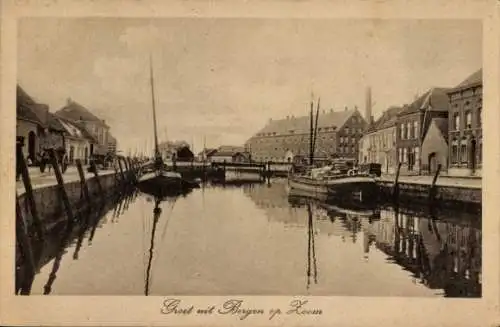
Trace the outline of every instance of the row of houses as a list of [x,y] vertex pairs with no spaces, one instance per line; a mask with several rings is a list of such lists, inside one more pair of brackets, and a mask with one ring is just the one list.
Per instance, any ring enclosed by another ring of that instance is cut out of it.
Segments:
[[411,104],[400,107],[392,107],[385,111],[376,121],[369,125],[359,143],[359,163],[380,163],[384,173],[394,173],[401,162],[401,174],[411,175],[432,174],[437,170],[439,164],[448,175],[455,176],[481,176],[482,156],[482,68],[468,77],[456,87],[450,88],[432,88],[416,99]]
[[30,165],[38,165],[43,158],[44,150],[51,148],[65,151],[70,164],[79,159],[87,163],[90,157],[103,157],[111,153],[116,153],[117,141],[109,132],[110,127],[89,110],[73,100],[69,99],[64,107],[54,113],[50,112],[48,106],[34,100],[19,84],[17,90],[16,117],[16,137],[23,145],[23,153]]

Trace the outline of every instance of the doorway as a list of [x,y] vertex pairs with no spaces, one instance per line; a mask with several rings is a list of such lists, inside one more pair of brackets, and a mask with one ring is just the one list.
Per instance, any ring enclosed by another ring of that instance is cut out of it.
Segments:
[[30,159],[30,162],[33,163],[35,162],[36,154],[36,136],[34,132],[32,131],[30,131],[28,135],[28,159]]
[[437,171],[438,163],[436,152],[432,152],[430,155],[429,153],[428,160],[429,174],[433,174]]

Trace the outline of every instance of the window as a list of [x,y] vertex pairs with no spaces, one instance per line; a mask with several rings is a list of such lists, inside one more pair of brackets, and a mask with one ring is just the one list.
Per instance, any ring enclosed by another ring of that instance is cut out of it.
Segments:
[[481,128],[483,119],[482,118],[482,107],[479,107],[477,110],[477,127],[480,128]]
[[400,138],[403,139],[404,139],[404,132],[405,126],[406,125],[402,124],[400,126]]
[[410,139],[414,138],[413,131],[411,127],[412,127],[411,123],[409,121],[407,124],[407,138]]
[[472,127],[472,115],[471,111],[467,111],[466,114],[466,129],[471,129]]
[[414,150],[414,163],[415,163],[419,162],[420,158],[420,149],[419,147],[415,147]]
[[415,135],[415,138],[419,138],[420,136],[419,126],[419,122],[418,121],[414,121],[413,126],[414,131]]
[[348,127],[345,129],[346,133],[346,134],[350,134],[350,129]]
[[460,148],[460,162],[463,163],[467,163],[468,159],[467,152],[467,147],[466,140],[462,140]]
[[399,155],[399,162],[402,163],[403,161],[403,152],[402,150],[404,149],[400,148],[398,149]]
[[408,150],[409,149],[405,148],[403,150],[403,162],[406,163],[408,162]]
[[454,116],[454,130],[459,130],[460,128],[460,118],[459,113],[455,113]]

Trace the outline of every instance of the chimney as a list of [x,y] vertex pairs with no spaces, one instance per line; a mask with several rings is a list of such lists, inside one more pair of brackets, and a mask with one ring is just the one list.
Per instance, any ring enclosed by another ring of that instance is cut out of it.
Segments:
[[367,87],[366,92],[366,99],[365,110],[365,119],[368,121],[370,121],[372,116],[372,102],[371,87]]
[[333,113],[334,111],[334,109],[332,107],[330,110],[330,113]]
[[349,110],[348,109],[347,105],[346,107],[345,105],[345,111]]
[[72,102],[72,100],[69,96],[67,99],[67,105],[71,104]]

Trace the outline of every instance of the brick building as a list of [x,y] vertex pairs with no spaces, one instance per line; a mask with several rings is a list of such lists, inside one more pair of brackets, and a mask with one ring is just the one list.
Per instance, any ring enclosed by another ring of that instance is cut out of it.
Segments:
[[359,143],[359,163],[376,163],[381,164],[382,172],[391,174],[395,172],[397,165],[396,134],[396,122],[398,117],[397,115],[404,109],[400,107],[391,107],[384,112],[374,123],[369,126]]
[[482,68],[474,73],[457,86],[449,91],[448,94],[450,103],[448,124],[449,164],[448,174],[458,176],[481,176],[482,158]]
[[396,122],[396,143],[398,163],[402,163],[401,170],[401,174],[407,174],[412,175],[421,173],[422,165],[421,147],[426,133],[432,120],[436,118],[448,118],[449,104],[447,93],[448,89],[442,88],[432,88],[419,97],[412,104],[404,106],[404,108],[398,115]]
[[[266,126],[248,140],[245,144],[246,151],[251,153],[252,160],[261,161],[290,162],[297,159],[309,157],[310,137],[310,116],[296,117],[292,116],[284,119],[275,120],[270,119]],[[318,116],[318,131],[315,149],[314,157],[318,159],[326,159],[336,157],[358,159],[358,142],[366,126],[366,122],[357,109],[348,109],[343,110],[323,112]]]

